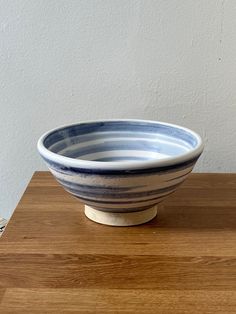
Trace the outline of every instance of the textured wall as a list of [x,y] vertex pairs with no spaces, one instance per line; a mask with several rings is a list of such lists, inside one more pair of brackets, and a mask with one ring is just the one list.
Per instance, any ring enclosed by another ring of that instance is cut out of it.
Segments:
[[101,1],[55,0],[34,1],[28,0],[0,0],[0,127],[1,141],[0,164],[0,216],[9,217],[21,195],[34,170],[45,169],[36,151],[36,142],[41,133],[53,127],[82,120],[104,118],[132,118],[153,119],[176,123],[189,127],[200,133],[206,141],[205,152],[195,170],[209,172],[236,172],[236,86],[236,1],[198,0],[141,0],[105,0]]

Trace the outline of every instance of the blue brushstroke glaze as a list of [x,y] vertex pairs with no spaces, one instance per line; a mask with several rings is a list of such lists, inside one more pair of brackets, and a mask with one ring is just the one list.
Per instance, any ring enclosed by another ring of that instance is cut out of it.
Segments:
[[66,127],[55,131],[48,135],[44,140],[44,144],[46,148],[48,148],[55,143],[64,139],[95,132],[109,132],[116,131],[125,132],[123,131],[136,132],[151,133],[155,134],[158,133],[173,137],[177,139],[180,139],[190,144],[193,148],[197,145],[197,141],[195,137],[189,133],[184,130],[169,126],[156,123],[147,123],[143,122],[121,121],[108,121],[104,122],[100,122],[86,123]]
[[[150,205],[146,206],[139,206],[134,208],[130,208],[126,209],[125,206],[122,208],[111,208],[111,209],[103,207],[91,205],[91,207],[95,208],[96,209],[101,210],[105,212],[120,213],[124,213],[128,211],[129,212],[135,212],[142,211],[146,209],[150,208]],[[157,204],[160,202],[155,203]]]
[[[79,157],[83,158],[84,155],[97,153],[118,150],[116,151],[131,150],[143,151],[144,156],[140,157],[127,157],[127,159],[142,160],[148,160],[156,158],[154,157],[145,157],[145,151],[149,152],[165,154],[171,156],[181,155],[179,154],[186,152],[185,147],[166,144],[164,147],[156,142],[156,143],[146,141],[136,140],[138,141],[121,140],[123,141],[118,141],[104,142],[106,143],[92,145],[77,149],[69,148],[63,153],[63,157],[64,156],[72,158],[79,158]],[[126,158],[124,157],[114,156],[114,158]],[[109,158],[111,157],[106,157]]]
[[126,198],[133,199],[141,197],[147,197],[152,195],[156,195],[167,192],[172,191],[178,187],[182,182],[181,182],[165,188],[160,188],[155,190],[139,192],[134,192],[120,193],[110,192],[108,191],[105,195],[104,193],[102,196],[100,192],[85,191],[87,192],[78,189],[72,184],[63,184],[67,191],[68,191],[79,196],[80,197],[85,197],[90,198],[91,202],[93,197],[95,202],[97,202],[96,198],[99,197],[103,197],[105,201],[108,198],[119,199]]
[[[158,200],[168,196],[169,195],[175,192],[175,190],[171,191],[162,196],[152,198],[148,198],[144,200],[125,201],[118,201],[94,200],[94,201],[91,199],[79,196],[78,196],[74,194],[73,195],[82,200],[87,202],[88,205],[90,201],[92,203],[94,202],[98,204],[102,204],[109,205],[107,204],[118,205],[133,204],[140,203],[144,203],[146,202]],[[66,191],[70,192],[69,190]],[[150,205],[149,206],[150,208]]]
[[142,185],[136,186],[129,187],[131,186],[124,187],[126,186],[119,187],[105,186],[99,186],[82,184],[70,182],[64,179],[59,178],[55,177],[57,181],[63,185],[65,185],[73,187],[78,189],[79,190],[87,192],[92,192],[90,191],[98,192],[98,194],[105,194],[111,192],[121,193],[125,191],[130,191],[137,188],[141,188],[146,187]]
[[93,161],[109,162],[118,161],[145,161],[150,160],[149,158],[137,157],[103,157],[105,158],[100,158]]
[[151,174],[149,175],[158,174],[163,175],[181,170],[183,170],[189,167],[194,165],[197,160],[200,156],[200,153],[198,156],[190,160],[173,165],[163,166],[152,168],[143,169],[121,170],[107,170],[101,169],[81,168],[65,166],[56,162],[49,160],[43,156],[41,155],[42,157],[48,165],[49,167],[63,174],[71,175],[78,174],[82,174],[86,175],[86,174],[110,176],[116,176],[114,175],[121,176],[138,175],[146,175]]

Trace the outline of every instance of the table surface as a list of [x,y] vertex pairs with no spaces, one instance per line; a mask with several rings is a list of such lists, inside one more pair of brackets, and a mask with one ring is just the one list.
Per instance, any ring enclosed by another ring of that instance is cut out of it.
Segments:
[[236,313],[236,174],[192,174],[178,190],[159,206],[157,218],[146,224],[134,227],[110,227],[97,224],[87,219],[83,213],[83,204],[63,190],[48,172],[36,172],[14,213],[0,241],[0,313],[161,313],[189,314],[196,313]]

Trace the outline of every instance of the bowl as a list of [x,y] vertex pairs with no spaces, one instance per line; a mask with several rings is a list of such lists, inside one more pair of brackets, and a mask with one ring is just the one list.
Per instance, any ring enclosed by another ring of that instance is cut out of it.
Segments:
[[177,125],[155,121],[126,119],[122,120],[107,120],[83,122],[54,129],[42,135],[38,142],[38,150],[51,172],[64,189],[82,201],[85,205],[85,215],[90,219],[99,223],[117,226],[128,226],[142,224],[154,218],[157,213],[157,204],[161,202],[178,188],[184,181],[192,170],[203,149],[203,144],[200,136],[191,130]]

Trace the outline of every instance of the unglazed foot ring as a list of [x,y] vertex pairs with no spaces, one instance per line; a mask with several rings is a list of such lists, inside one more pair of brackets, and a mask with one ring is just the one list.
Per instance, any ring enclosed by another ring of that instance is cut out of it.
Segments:
[[142,211],[133,212],[129,213],[120,213],[106,212],[98,210],[95,209],[89,206],[85,205],[85,215],[91,220],[101,224],[113,226],[130,226],[142,224],[147,222],[151,220],[156,216],[157,212],[157,206],[152,207]]

